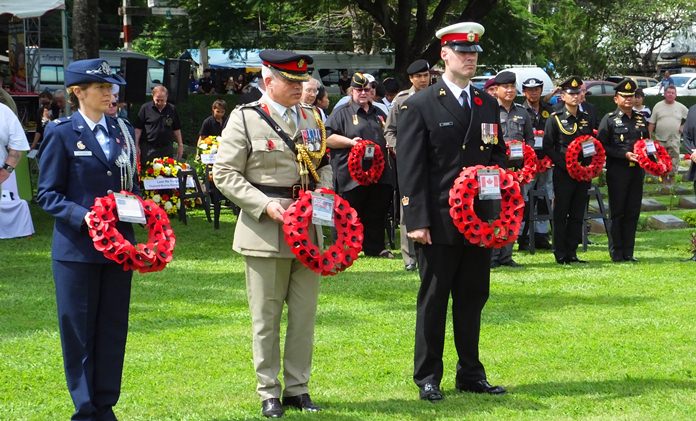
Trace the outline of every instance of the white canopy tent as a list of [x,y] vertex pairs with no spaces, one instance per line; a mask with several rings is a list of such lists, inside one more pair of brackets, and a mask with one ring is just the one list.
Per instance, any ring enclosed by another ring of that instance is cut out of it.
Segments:
[[11,14],[19,18],[30,18],[39,17],[51,10],[65,10],[65,0],[0,0],[0,14]]

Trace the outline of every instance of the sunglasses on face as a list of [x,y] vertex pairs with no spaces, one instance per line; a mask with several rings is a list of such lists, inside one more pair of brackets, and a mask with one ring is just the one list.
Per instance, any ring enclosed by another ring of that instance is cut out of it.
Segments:
[[352,88],[357,92],[362,93],[366,92],[370,92],[371,88],[367,87],[368,88]]

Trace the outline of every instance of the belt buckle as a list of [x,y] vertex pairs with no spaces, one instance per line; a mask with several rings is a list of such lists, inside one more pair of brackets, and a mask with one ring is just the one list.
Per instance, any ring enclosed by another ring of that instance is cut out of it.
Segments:
[[292,199],[296,200],[297,199],[298,199],[302,191],[302,187],[300,184],[296,184],[291,187],[292,191]]

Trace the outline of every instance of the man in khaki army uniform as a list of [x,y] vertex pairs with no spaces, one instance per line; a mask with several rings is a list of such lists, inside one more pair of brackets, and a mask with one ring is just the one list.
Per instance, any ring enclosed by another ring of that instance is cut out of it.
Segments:
[[[418,59],[409,65],[407,69],[408,77],[412,84],[410,89],[399,92],[393,100],[391,109],[387,117],[384,135],[388,146],[392,151],[396,152],[397,132],[397,123],[403,102],[417,92],[428,87],[430,82],[430,67],[428,62],[423,59]],[[407,237],[407,231],[402,218],[399,229],[400,229],[400,240],[402,257],[406,271],[413,271],[417,268],[414,244],[412,240]],[[403,215],[403,208],[400,213]]]
[[[311,400],[308,391],[312,355],[315,318],[320,277],[296,259],[285,242],[282,228],[283,214],[301,189],[331,186],[331,167],[315,157],[325,151],[325,140],[320,120],[312,107],[299,105],[302,92],[302,82],[308,80],[307,65],[313,63],[311,57],[286,51],[266,50],[259,55],[263,61],[262,74],[267,91],[258,102],[242,105],[233,111],[223,132],[213,171],[215,185],[242,209],[235,229],[233,249],[245,257],[247,294],[252,318],[254,364],[257,376],[257,391],[262,401],[263,416],[276,418],[284,416],[283,405],[313,412],[321,410]],[[288,319],[283,358],[284,391],[278,377],[280,370],[280,323],[284,302],[288,307]],[[315,158],[299,163],[297,150],[311,151]],[[319,236],[310,225],[312,240],[321,245]]]

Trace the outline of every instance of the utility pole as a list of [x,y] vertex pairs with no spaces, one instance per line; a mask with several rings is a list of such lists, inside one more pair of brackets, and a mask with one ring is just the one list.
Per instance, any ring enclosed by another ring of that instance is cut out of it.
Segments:
[[123,35],[124,49],[127,51],[131,51],[131,16],[128,12],[130,5],[130,0],[123,0],[122,4],[123,6]]

